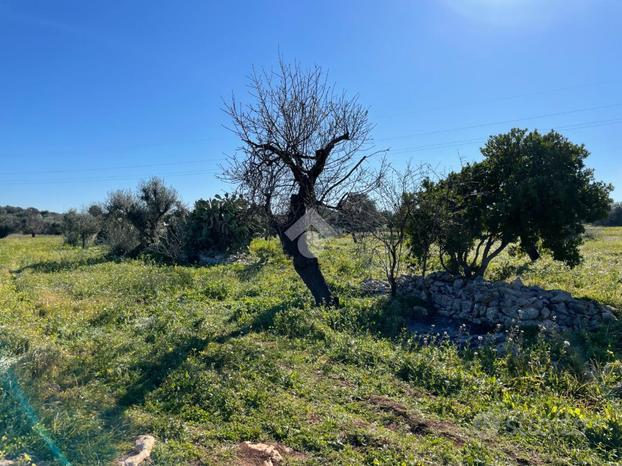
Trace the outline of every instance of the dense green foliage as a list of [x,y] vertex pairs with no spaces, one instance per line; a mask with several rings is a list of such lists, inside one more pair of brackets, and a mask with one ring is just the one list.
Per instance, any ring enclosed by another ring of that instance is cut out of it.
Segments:
[[[593,171],[584,166],[589,153],[584,146],[574,144],[555,131],[542,135],[536,131],[514,129],[508,133],[491,137],[482,149],[483,161],[466,165],[460,172],[453,173],[436,183],[427,183],[422,194],[429,202],[422,202],[421,207],[430,209],[430,215],[438,216],[440,227],[436,240],[445,266],[449,271],[467,276],[483,275],[491,262],[510,244],[515,243],[534,260],[539,258],[541,249],[551,253],[555,259],[574,267],[581,261],[579,251],[585,224],[606,217],[611,201],[608,195],[613,187],[594,180]],[[412,237],[413,244],[419,237]]]
[[[383,275],[374,257],[369,258],[371,267],[363,269],[349,239],[330,241],[319,257],[328,279],[341,298],[343,309],[315,308],[276,240],[254,240],[246,261],[204,268],[156,265],[137,260],[109,262],[104,247],[74,248],[63,245],[61,238],[14,238],[0,240],[0,317],[3,381],[0,391],[0,454],[12,458],[28,453],[38,464],[57,464],[42,436],[47,436],[74,465],[105,464],[131,448],[134,436],[150,432],[158,438],[153,459],[155,465],[233,464],[240,441],[278,442],[298,452],[287,460],[292,464],[615,464],[622,461],[622,363],[622,330],[619,324],[599,332],[561,336],[560,340],[516,333],[503,355],[487,345],[477,351],[459,350],[439,337],[417,343],[401,330],[411,316],[412,302],[362,296],[357,289],[363,277]],[[572,270],[547,256],[533,265],[520,256],[502,255],[489,271],[491,277],[512,280],[519,271],[525,283],[563,289],[622,308],[622,229],[597,229],[581,249],[586,261]]]
[[157,260],[168,263],[184,264],[199,262],[202,256],[227,255],[238,252],[248,247],[252,238],[266,229],[256,209],[240,196],[227,194],[210,199],[197,201],[192,211],[188,212],[181,204],[174,189],[168,187],[159,179],[153,178],[140,184],[136,192],[119,190],[111,193],[102,205],[93,205],[86,212],[78,213],[74,208],[62,216],[62,230],[66,243],[73,246],[80,244],[84,247],[96,235],[98,243],[107,245],[112,257],[128,257],[149,256]]

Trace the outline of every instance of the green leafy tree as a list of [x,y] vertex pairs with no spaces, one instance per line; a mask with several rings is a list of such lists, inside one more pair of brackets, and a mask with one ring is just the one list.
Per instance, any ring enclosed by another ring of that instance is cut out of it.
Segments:
[[407,200],[412,206],[406,227],[408,240],[409,251],[420,271],[422,276],[426,275],[432,254],[432,247],[438,240],[442,230],[443,224],[443,220],[448,217],[438,210],[444,203],[434,197],[439,193],[429,188],[434,184],[427,178],[422,181],[420,190],[408,194]]
[[34,238],[38,234],[43,232],[45,225],[44,220],[42,214],[38,210],[33,208],[28,208],[30,209],[26,209],[26,214],[23,218],[22,223],[22,230],[24,234],[30,234]]
[[[166,221],[176,213],[182,207],[175,190],[166,186],[159,178],[152,178],[140,184],[136,193],[125,191],[117,191],[110,194],[102,209],[104,222],[103,237],[110,246],[112,254],[135,256],[145,252],[156,244],[167,229]],[[94,213],[98,213],[98,209],[92,208]]]
[[7,214],[0,214],[0,238],[3,238],[16,231],[17,229],[16,224],[16,220],[14,216]]
[[103,221],[101,237],[104,243],[110,247],[111,254],[117,256],[127,256],[139,246],[139,232],[129,220],[129,213],[135,202],[134,195],[130,192],[121,190],[117,190],[109,194],[103,205]]
[[575,144],[554,130],[543,135],[536,131],[514,129],[507,133],[491,137],[482,149],[483,161],[465,166],[460,172],[451,174],[440,182],[430,184],[425,195],[436,203],[441,225],[438,241],[442,262],[447,270],[467,276],[483,276],[489,265],[508,245],[515,243],[534,260],[538,259],[542,249],[551,253],[554,259],[575,267],[581,260],[579,249],[583,239],[584,224],[603,218],[609,210],[611,186],[595,180],[593,172],[584,165],[589,153],[584,146]]
[[139,244],[134,253],[136,254],[144,251],[149,247],[157,243],[159,235],[163,232],[166,220],[180,205],[177,193],[174,189],[166,186],[163,181],[157,178],[152,178],[140,184],[137,194],[132,197],[132,202],[128,205],[127,216],[128,219],[139,233]]

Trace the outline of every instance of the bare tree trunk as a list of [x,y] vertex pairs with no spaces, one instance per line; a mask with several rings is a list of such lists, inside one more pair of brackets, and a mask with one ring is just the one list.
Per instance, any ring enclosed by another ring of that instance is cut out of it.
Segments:
[[[289,228],[305,215],[306,211],[306,206],[304,202],[305,196],[304,197],[305,188],[301,188],[301,193],[291,196],[288,219],[285,225],[275,225],[284,251],[293,261],[294,268],[309,290],[312,294],[314,298],[316,306],[338,306],[338,298],[334,296],[327,283],[321,271],[318,259],[309,250],[305,232],[298,236],[290,238],[287,233]],[[312,188],[306,187],[306,192],[310,192]]]
[[329,306],[338,306],[338,299],[333,294],[328,286],[319,266],[318,258],[312,257],[308,257],[308,248],[306,244],[306,239],[304,235],[292,240],[284,232],[279,234],[280,241],[286,254],[292,258],[295,270],[306,286],[312,294],[314,298],[316,306],[326,305]]
[[390,262],[388,270],[387,277],[390,285],[391,295],[393,298],[397,296],[397,291],[396,272],[398,268],[399,254],[399,250],[397,249],[398,245],[391,245],[389,249],[390,257]]
[[390,289],[390,294],[392,298],[395,298],[397,295],[397,285],[395,277],[390,277],[388,281],[389,281]]

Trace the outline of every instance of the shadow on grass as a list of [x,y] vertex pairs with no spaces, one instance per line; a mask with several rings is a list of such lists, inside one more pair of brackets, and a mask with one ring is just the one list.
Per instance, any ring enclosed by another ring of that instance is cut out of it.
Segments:
[[54,273],[74,270],[80,267],[87,266],[92,266],[108,262],[119,262],[119,259],[108,255],[96,257],[91,257],[83,259],[73,260],[49,261],[40,262],[28,265],[12,271],[10,272],[14,274],[20,274],[27,271],[38,273]]
[[238,278],[242,281],[250,281],[256,278],[261,271],[267,263],[267,260],[260,260],[246,265],[239,270],[236,270],[235,272]]
[[222,344],[234,338],[242,336],[248,332],[248,329],[242,328],[233,331],[227,334],[221,335],[211,338],[200,338],[194,337],[181,343],[173,349],[161,355],[154,360],[146,361],[135,365],[131,370],[141,373],[138,381],[128,388],[124,394],[119,398],[118,403],[119,410],[122,410],[130,406],[142,404],[149,393],[155,390],[165,381],[167,377],[181,366],[191,354],[200,352],[211,342]]
[[201,351],[209,343],[209,339],[203,339],[195,337],[183,342],[170,351],[166,352],[154,360],[144,361],[135,365],[131,370],[141,373],[141,375],[137,382],[128,388],[124,395],[119,398],[118,405],[121,409],[134,405],[143,403],[147,394],[161,385],[170,373],[171,373],[181,365],[191,353]]

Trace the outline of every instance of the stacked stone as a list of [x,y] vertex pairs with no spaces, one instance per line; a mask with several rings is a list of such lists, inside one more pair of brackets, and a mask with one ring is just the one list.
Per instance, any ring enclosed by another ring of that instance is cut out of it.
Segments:
[[543,326],[548,329],[570,330],[589,329],[610,321],[616,320],[614,308],[593,301],[576,299],[566,292],[555,290],[546,290],[539,287],[525,287],[519,279],[510,284],[505,282],[491,282],[480,279],[466,280],[443,273],[434,273],[424,278],[420,277],[405,276],[399,279],[399,293],[405,295],[412,295],[429,303],[442,315],[474,323],[494,326],[499,324],[507,328],[517,325],[522,327],[535,326]]

